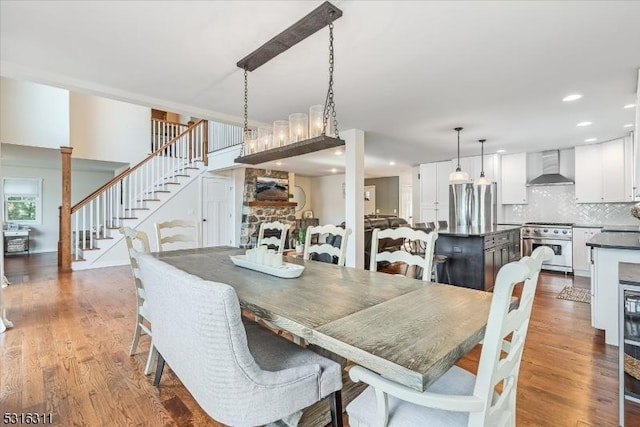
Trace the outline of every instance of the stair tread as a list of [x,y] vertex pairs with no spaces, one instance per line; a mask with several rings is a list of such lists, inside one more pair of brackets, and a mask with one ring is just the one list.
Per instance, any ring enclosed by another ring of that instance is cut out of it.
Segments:
[[138,202],[153,201],[160,201],[160,199],[143,199],[141,200],[136,201]]
[[135,208],[126,208],[125,211],[138,210],[150,210],[150,208],[142,207],[137,207]]
[[138,219],[138,217],[119,217],[117,218],[121,220],[126,219]]
[[171,191],[165,190],[157,190],[153,191],[146,194],[161,193],[171,193]]

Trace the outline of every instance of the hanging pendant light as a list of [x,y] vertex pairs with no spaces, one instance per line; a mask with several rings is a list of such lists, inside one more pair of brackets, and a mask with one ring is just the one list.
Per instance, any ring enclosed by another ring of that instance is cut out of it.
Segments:
[[457,167],[455,171],[449,174],[449,181],[452,183],[458,183],[465,182],[469,180],[469,175],[461,170],[460,161],[460,132],[463,128],[461,127],[457,127],[453,130],[457,131]]
[[483,148],[485,140],[487,139],[482,139],[478,141],[481,143],[481,168],[480,177],[478,178],[474,181],[474,185],[479,186],[487,185],[491,185],[491,181],[487,178],[485,177],[484,170],[484,152]]

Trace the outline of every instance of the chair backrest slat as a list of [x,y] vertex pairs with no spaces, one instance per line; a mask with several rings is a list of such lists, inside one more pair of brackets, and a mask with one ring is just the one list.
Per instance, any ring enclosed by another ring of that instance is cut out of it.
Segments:
[[[278,221],[272,222],[264,222],[260,224],[259,232],[257,242],[257,246],[265,245],[272,246],[277,246],[277,253],[282,253],[284,249],[288,231],[290,227],[290,224],[285,224]],[[265,237],[265,230],[277,230],[280,232],[279,237],[273,236]]]
[[[313,253],[319,255],[326,254],[332,259],[337,256],[337,265],[344,266],[346,261],[346,250],[349,236],[351,233],[351,229],[338,227],[334,225],[329,224],[320,226],[309,226],[306,230],[304,252],[304,259],[311,259]],[[318,235],[318,240],[323,236],[334,236],[334,239],[340,238],[340,244],[337,246],[324,242],[316,244],[311,244],[313,235]]]
[[[430,281],[433,262],[433,256],[435,248],[435,242],[438,236],[436,232],[432,232],[428,233],[423,230],[415,229],[408,227],[399,227],[394,229],[374,229],[372,234],[371,245],[370,271],[377,271],[377,264],[379,261],[396,262],[402,262],[410,266],[420,267],[422,270],[422,279],[426,281]],[[404,248],[404,242],[410,241],[421,248],[420,253],[412,253],[404,250],[388,251],[378,252],[379,242],[382,239],[391,239],[395,240],[402,239]]]
[[198,221],[180,220],[171,220],[169,221],[159,222],[154,224],[156,232],[157,242],[157,250],[160,252],[169,249],[167,245],[178,243],[190,243],[196,247],[200,247],[200,229]]

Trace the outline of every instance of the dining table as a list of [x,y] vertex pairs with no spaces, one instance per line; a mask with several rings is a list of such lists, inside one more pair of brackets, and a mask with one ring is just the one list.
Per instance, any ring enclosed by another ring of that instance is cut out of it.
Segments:
[[336,360],[348,361],[365,367],[389,379],[419,391],[424,391],[456,362],[483,339],[488,317],[492,294],[484,291],[414,279],[403,276],[300,259],[285,258],[286,262],[305,266],[302,274],[295,278],[282,278],[234,265],[230,257],[245,254],[245,249],[223,246],[159,252],[152,255],[164,262],[205,280],[225,283],[234,288],[242,309],[250,312],[277,328],[302,338],[311,345],[337,356]]

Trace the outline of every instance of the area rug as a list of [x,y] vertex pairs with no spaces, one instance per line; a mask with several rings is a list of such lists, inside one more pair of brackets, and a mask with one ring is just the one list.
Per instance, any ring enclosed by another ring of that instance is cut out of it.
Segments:
[[586,303],[590,303],[591,299],[590,290],[583,288],[578,288],[567,286],[557,295],[557,298],[567,300]]

